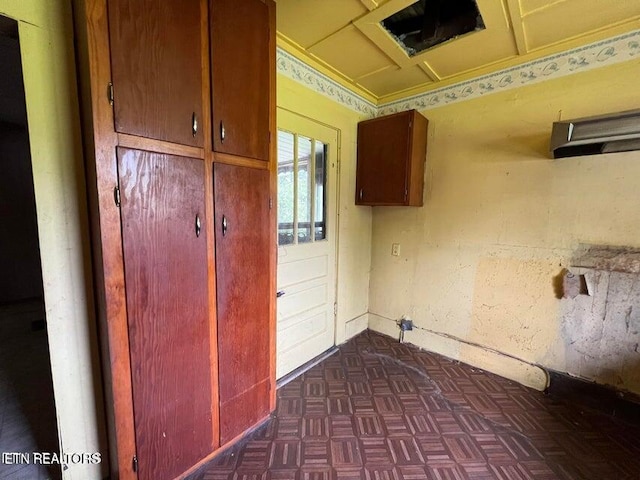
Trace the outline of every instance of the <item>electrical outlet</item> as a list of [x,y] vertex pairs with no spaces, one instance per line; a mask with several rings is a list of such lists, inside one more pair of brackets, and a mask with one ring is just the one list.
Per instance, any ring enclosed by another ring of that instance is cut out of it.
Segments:
[[394,256],[399,256],[400,254],[400,244],[398,243],[393,243],[392,246],[391,255]]

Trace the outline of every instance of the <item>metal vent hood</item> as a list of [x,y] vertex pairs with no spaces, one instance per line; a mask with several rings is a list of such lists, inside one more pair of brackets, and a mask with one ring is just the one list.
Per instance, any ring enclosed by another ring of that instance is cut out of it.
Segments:
[[612,114],[564,121],[554,122],[552,132],[550,150],[554,158],[562,158],[566,157],[640,150],[640,110],[633,110]]

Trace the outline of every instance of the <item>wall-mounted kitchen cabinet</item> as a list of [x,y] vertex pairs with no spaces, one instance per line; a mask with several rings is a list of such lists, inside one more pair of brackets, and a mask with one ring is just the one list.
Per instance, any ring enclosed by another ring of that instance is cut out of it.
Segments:
[[74,0],[82,99],[88,194],[91,212],[93,264],[105,383],[112,480],[171,480],[185,475],[268,417],[275,406],[275,260],[276,251],[275,186],[275,81],[275,2],[271,0]]
[[428,120],[415,110],[403,112],[360,122],[358,127],[356,191],[355,205],[382,206],[423,206],[424,167],[426,156],[427,130]]

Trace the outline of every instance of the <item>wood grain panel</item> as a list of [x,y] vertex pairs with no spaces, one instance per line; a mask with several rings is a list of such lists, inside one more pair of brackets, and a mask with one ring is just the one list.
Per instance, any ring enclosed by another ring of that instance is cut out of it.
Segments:
[[[269,197],[269,171],[221,164],[214,164],[214,175],[218,335],[221,444],[226,443],[251,425],[246,424],[247,419],[254,419],[262,412],[269,412],[270,398],[268,394],[262,396],[248,393],[270,377],[270,286],[269,253],[272,242],[270,226]],[[243,394],[242,408],[248,412],[239,417],[234,406]],[[227,226],[223,233],[223,220]]]
[[[200,160],[119,148],[118,152],[123,242],[137,450],[140,480],[171,479],[184,472],[212,451],[211,382],[207,262],[207,239],[205,211],[204,163]],[[196,215],[201,221],[200,235],[196,235]]]
[[132,460],[136,452],[131,387],[131,377],[124,282],[120,212],[114,202],[114,188],[118,182],[116,151],[117,137],[113,129],[114,122],[112,109],[105,94],[105,88],[111,78],[106,0],[74,0],[76,47],[82,106],[83,142],[85,148],[87,192],[89,202],[92,240],[92,264],[101,344],[109,443],[110,477],[122,480],[137,480]]
[[203,159],[204,157],[204,149],[202,148],[156,140],[122,133],[117,133],[118,145],[125,148],[151,151],[159,153]]
[[416,111],[413,111],[412,120],[413,124],[412,127],[410,149],[410,160],[408,174],[409,182],[408,205],[413,206],[423,206],[424,184],[424,173],[426,158],[428,124],[428,120],[422,115]]
[[[204,145],[202,130],[203,111],[202,104],[202,66],[201,9],[200,0],[165,1],[159,0],[109,0],[109,23],[111,43],[111,57],[114,91],[115,127],[118,132],[200,147]],[[195,113],[200,126],[196,135],[192,134],[192,117]]]
[[[201,58],[203,75],[202,79],[203,85],[202,95],[203,113],[202,131],[204,138],[205,181],[206,216],[209,220],[214,218],[213,175],[213,155],[211,117],[211,95],[209,41],[209,0],[200,0],[201,10],[201,42],[204,47]],[[219,411],[218,378],[217,328],[216,283],[215,260],[215,242],[214,225],[211,220],[204,223],[208,239],[207,247],[208,282],[209,294],[208,298],[210,309],[209,339],[211,374],[211,405],[213,446],[216,450],[220,446],[219,437]]]
[[276,325],[277,321],[276,310],[276,293],[277,235],[277,146],[276,91],[277,87],[276,74],[276,3],[272,0],[267,0],[267,5],[269,9],[269,23],[270,27],[269,38],[269,113],[270,131],[269,160],[270,182],[270,199],[273,207],[270,209],[271,241],[269,255],[269,292],[270,306],[269,314],[270,318],[269,322],[270,342],[269,340],[271,389],[270,396],[270,410],[274,411],[276,407]]
[[221,405],[221,410],[225,414],[221,417],[220,430],[220,435],[224,443],[229,442],[246,430],[252,427],[265,418],[270,412],[269,398],[270,390],[270,381],[266,379],[254,387],[241,394],[233,399],[226,402]]
[[[270,103],[267,91],[270,79],[270,29],[275,29],[275,25],[270,26],[270,8],[261,0],[211,0],[211,47],[212,69],[213,137],[215,151],[269,161],[269,121]],[[223,124],[225,132],[223,140],[221,133]]]

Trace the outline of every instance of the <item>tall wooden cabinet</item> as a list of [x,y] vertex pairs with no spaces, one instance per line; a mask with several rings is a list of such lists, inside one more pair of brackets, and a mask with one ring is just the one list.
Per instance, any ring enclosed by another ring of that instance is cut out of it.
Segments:
[[88,192],[91,208],[93,262],[106,394],[112,480],[170,480],[185,474],[265,419],[275,407],[275,255],[276,251],[275,178],[275,3],[271,0],[75,0],[77,56],[80,68]]

